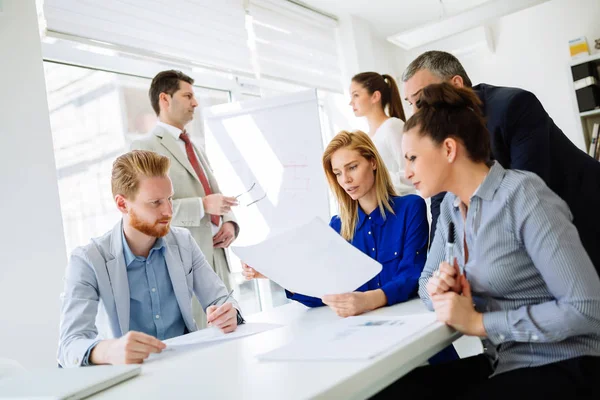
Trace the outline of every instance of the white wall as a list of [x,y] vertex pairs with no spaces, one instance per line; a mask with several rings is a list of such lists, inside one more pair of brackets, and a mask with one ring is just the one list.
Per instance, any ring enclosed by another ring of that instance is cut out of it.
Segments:
[[360,72],[373,71],[394,76],[399,70],[400,65],[397,64],[397,55],[395,52],[395,47],[390,43],[376,36],[368,22],[356,16],[346,14],[339,16],[339,31],[341,46],[341,55],[345,77],[348,81],[354,75]]
[[346,14],[338,15],[339,29],[340,54],[342,62],[342,76],[344,92],[344,99],[330,97],[326,104],[326,110],[330,117],[333,126],[351,130],[360,129],[364,131],[368,131],[368,125],[365,118],[355,118],[348,103],[350,98],[348,93],[351,77],[360,72],[372,71],[397,77],[402,71],[400,63],[403,59],[402,54],[390,43],[376,36],[368,22],[357,16]]
[[[481,82],[497,85],[521,87],[535,93],[555,122],[577,146],[584,149],[584,139],[578,113],[569,65],[570,61],[568,40],[586,35],[591,52],[598,51],[593,48],[595,38],[600,38],[600,0],[552,0],[511,15],[501,18],[492,25],[495,47],[494,54],[484,50],[459,57],[474,84]],[[408,53],[403,68],[422,51]]]
[[56,366],[59,314],[59,298],[66,261],[55,166],[35,5],[35,0],[2,0],[3,11],[0,15],[0,52],[2,59],[0,66],[0,148],[2,152],[0,159],[0,210],[2,217],[2,229],[0,235],[0,249],[2,256],[0,267],[0,357],[13,358],[26,367]]

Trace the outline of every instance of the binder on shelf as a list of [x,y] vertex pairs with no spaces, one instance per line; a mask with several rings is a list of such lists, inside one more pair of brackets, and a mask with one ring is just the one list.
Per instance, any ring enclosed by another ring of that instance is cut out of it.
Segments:
[[574,81],[576,81],[590,77],[594,77],[597,81],[600,77],[598,71],[598,60],[593,61],[585,62],[575,65],[571,67],[572,76]]
[[588,76],[588,77],[575,81],[574,84],[575,89],[578,90],[586,87],[588,86],[595,85],[599,84],[596,78],[592,76]]
[[600,127],[600,123],[594,123],[591,136],[589,151],[589,155],[594,158],[598,159],[598,139]]
[[600,129],[600,123],[595,123],[593,128],[593,132],[594,130],[596,134],[596,147],[594,157],[595,159],[600,161],[600,138],[598,132]]
[[594,126],[592,129],[592,134],[590,142],[590,146],[589,155],[597,160],[600,156],[600,149],[598,145],[600,142],[600,140],[598,140],[598,136],[600,129],[600,123],[596,122],[595,124],[594,122]]
[[590,111],[596,109],[600,107],[600,86],[596,85],[592,85],[576,90],[576,97],[578,105],[579,111],[582,112]]

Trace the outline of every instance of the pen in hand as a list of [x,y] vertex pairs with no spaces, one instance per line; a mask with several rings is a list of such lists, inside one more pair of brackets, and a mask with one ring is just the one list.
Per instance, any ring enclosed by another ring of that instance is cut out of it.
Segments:
[[[454,249],[455,245],[455,227],[453,222],[450,222],[448,226],[448,235],[445,250],[446,262],[452,267],[454,267],[455,257]],[[464,275],[464,266],[459,266],[460,275]]]
[[[454,223],[450,222],[448,226],[448,233],[447,240],[445,246],[445,261],[449,264],[451,268],[454,268],[454,261],[455,257],[454,256],[455,234]],[[433,273],[434,277],[440,278],[441,274],[439,267]],[[462,268],[459,267],[461,275],[463,272]]]
[[[217,309],[227,303],[227,300],[230,298],[234,291],[232,288],[222,301],[220,298],[219,298],[215,300],[214,308],[215,307],[216,307],[214,311],[216,312]],[[216,315],[218,316],[211,318],[209,321],[207,317],[207,323],[211,323],[214,319],[220,316],[221,315]],[[222,303],[220,305],[216,305],[220,302]]]
[[451,266],[453,266],[454,262],[454,251],[455,235],[454,226],[453,222],[450,222],[448,226],[448,235],[446,244],[445,249],[445,254],[446,262]]
[[221,305],[225,304],[229,298],[230,298],[234,291],[235,290],[231,289],[228,294],[223,301],[223,303]]

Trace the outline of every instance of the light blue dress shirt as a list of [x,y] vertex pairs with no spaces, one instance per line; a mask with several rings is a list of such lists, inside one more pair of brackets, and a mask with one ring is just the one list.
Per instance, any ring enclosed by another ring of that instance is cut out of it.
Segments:
[[159,237],[151,249],[147,258],[135,256],[132,252],[123,233],[122,239],[130,293],[130,330],[142,332],[155,337],[160,340],[164,340],[185,334],[185,325],[173,288],[164,257],[164,241]]
[[[162,340],[182,335],[186,332],[185,324],[176,298],[168,271],[164,256],[165,245],[163,239],[159,238],[151,249],[147,258],[134,255],[131,250],[125,238],[123,231],[121,230],[123,248],[130,294],[130,322],[129,327],[131,331],[142,332]],[[94,347],[101,341],[98,340],[90,346],[85,354],[82,362],[83,366],[90,365],[89,358]]]

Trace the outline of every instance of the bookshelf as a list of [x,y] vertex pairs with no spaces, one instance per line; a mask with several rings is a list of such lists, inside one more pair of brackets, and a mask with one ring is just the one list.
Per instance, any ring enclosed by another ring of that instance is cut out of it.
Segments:
[[595,109],[597,110],[594,110],[583,112],[578,115],[583,118],[592,117],[598,115],[600,115],[600,109]]
[[591,141],[592,132],[594,123],[600,123],[600,113],[597,114],[581,117],[582,126],[585,137],[586,146],[584,150],[588,152]]
[[[588,151],[591,140],[592,131],[594,123],[600,123],[600,107],[595,109],[582,112],[579,112],[585,145],[585,151]],[[600,52],[576,59],[570,62],[569,68],[586,63],[593,63],[598,68],[600,68]],[[573,93],[575,93],[575,88],[573,85]]]
[[574,66],[578,65],[592,61],[600,61],[600,52],[597,52],[597,53],[583,57],[575,59],[570,64],[570,66]]

